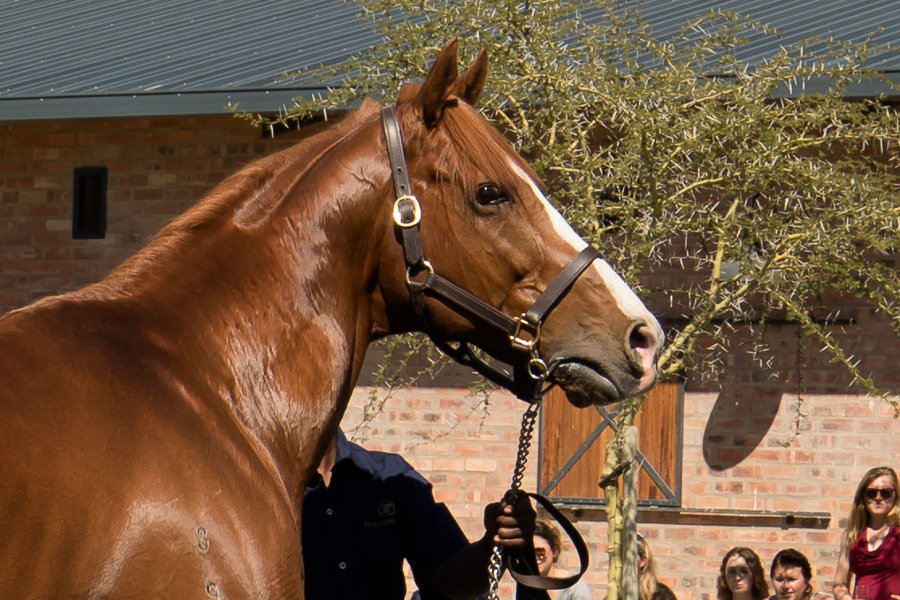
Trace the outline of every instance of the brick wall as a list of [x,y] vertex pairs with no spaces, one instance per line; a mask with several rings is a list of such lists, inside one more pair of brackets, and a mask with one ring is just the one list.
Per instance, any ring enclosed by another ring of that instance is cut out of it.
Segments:
[[[721,558],[732,546],[745,545],[757,550],[766,569],[777,550],[794,547],[808,555],[815,570],[813,581],[819,591],[829,591],[837,560],[839,540],[857,483],[868,467],[884,464],[900,467],[900,445],[896,442],[900,429],[889,404],[853,395],[821,395],[805,397],[799,435],[793,432],[796,398],[786,394],[779,400],[774,417],[764,433],[749,424],[744,432],[756,442],[742,449],[743,459],[727,469],[712,469],[704,458],[710,444],[709,416],[731,400],[713,393],[687,393],[685,397],[681,509],[640,509],[638,528],[647,537],[657,559],[660,578],[671,586],[680,600],[715,600],[715,583]],[[455,388],[420,388],[394,391],[381,413],[357,434],[369,448],[400,452],[434,484],[437,497],[446,502],[472,540],[480,536],[482,505],[500,498],[509,485],[523,405],[503,392],[494,393],[487,415],[474,398]],[[586,577],[596,598],[604,598],[607,569],[605,512],[601,509],[566,510],[590,545],[592,565]],[[361,420],[370,389],[359,388],[344,419],[343,428],[352,433]],[[533,450],[524,487],[535,490],[537,455]],[[567,569],[577,570],[577,557],[570,545],[562,558]],[[799,516],[791,523],[776,511],[796,512]]]
[[[705,600],[713,595],[719,559],[732,545],[745,544],[756,548],[766,563],[778,549],[792,545],[807,553],[815,566],[817,589],[828,589],[836,561],[837,541],[858,478],[869,466],[898,463],[897,426],[888,404],[840,392],[847,381],[820,356],[807,354],[809,368],[802,371],[807,393],[802,401],[784,391],[798,386],[795,333],[788,328],[776,332],[771,345],[782,375],[773,380],[763,378],[756,364],[747,358],[737,337],[717,394],[691,381],[684,408],[683,507],[676,511],[641,510],[639,527],[652,544],[663,580],[684,600]],[[188,207],[228,174],[258,156],[294,142],[298,133],[264,140],[258,130],[230,117],[180,118],[0,123],[0,312],[20,306],[44,295],[75,289],[96,281],[144,243],[172,217]],[[453,371],[439,383],[448,386],[398,390],[361,434],[371,447],[399,451],[435,483],[437,496],[446,502],[472,538],[480,535],[482,505],[500,497],[510,482],[522,405],[503,393],[494,393],[487,408],[465,393],[467,377]],[[900,387],[898,339],[888,325],[865,310],[858,310],[855,326],[840,334],[881,384],[897,393]],[[105,240],[72,240],[71,225],[73,168],[105,165],[109,172],[108,221]],[[606,523],[601,509],[569,511],[592,546],[593,563],[587,578],[598,598],[603,597],[607,563],[605,552]],[[359,388],[344,423],[350,431],[360,422],[369,387]],[[764,511],[793,511],[826,515],[791,523]],[[525,487],[535,488],[537,456],[533,453]],[[563,559],[574,569],[572,551]]]
[[[199,199],[218,182],[254,158],[295,142],[296,134],[263,139],[260,130],[234,118],[224,117],[0,122],[0,314],[42,296],[79,288],[97,280],[143,245],[165,224]],[[105,239],[72,239],[73,170],[77,167],[105,166],[108,170],[107,231]]]

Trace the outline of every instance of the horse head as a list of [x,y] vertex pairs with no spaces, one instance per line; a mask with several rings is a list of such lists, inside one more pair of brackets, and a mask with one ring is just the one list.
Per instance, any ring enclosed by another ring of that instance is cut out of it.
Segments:
[[[660,325],[628,286],[570,226],[544,196],[539,178],[493,127],[473,108],[484,87],[488,61],[484,50],[462,74],[457,71],[457,40],[451,40],[441,51],[422,85],[404,85],[395,106],[384,110],[386,155],[390,155],[395,201],[393,229],[399,243],[385,253],[380,269],[385,275],[380,284],[386,300],[383,331],[424,330],[451,356],[481,371],[522,397],[529,396],[532,382],[539,386],[546,379],[561,386],[574,405],[604,404],[647,391],[656,379],[656,359],[663,337]],[[511,367],[513,374],[507,378],[481,361],[469,343]]]

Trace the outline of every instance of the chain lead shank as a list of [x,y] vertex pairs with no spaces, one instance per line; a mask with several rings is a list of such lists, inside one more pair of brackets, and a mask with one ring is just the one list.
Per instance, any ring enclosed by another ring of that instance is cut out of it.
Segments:
[[[534,431],[537,414],[540,405],[539,396],[534,402],[529,404],[522,418],[516,458],[516,462],[511,482],[509,501],[514,503],[517,499],[517,494],[521,489],[521,485],[524,478],[528,455]],[[488,569],[490,580],[490,586],[488,596],[488,600],[499,600],[498,591],[500,578],[502,574],[503,551],[499,544],[494,544]]]

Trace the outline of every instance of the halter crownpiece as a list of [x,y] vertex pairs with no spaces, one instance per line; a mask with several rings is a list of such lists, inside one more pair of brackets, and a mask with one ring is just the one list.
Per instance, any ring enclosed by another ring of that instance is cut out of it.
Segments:
[[[588,245],[572,259],[553,280],[527,311],[516,317],[511,317],[436,273],[430,262],[425,259],[419,232],[421,209],[418,199],[413,195],[395,105],[391,104],[382,109],[382,120],[396,199],[393,208],[394,222],[404,254],[407,284],[416,314],[425,324],[425,331],[438,347],[456,361],[475,370],[493,382],[509,390],[522,399],[533,403],[540,394],[540,389],[556,367],[555,363],[547,364],[537,353],[543,322],[576,280],[600,254],[594,247]],[[424,303],[425,296],[435,297],[459,314],[490,326],[506,335],[512,348],[528,355],[528,360],[512,366],[512,376],[489,365],[474,352],[465,341],[455,346],[436,335],[430,326]]]

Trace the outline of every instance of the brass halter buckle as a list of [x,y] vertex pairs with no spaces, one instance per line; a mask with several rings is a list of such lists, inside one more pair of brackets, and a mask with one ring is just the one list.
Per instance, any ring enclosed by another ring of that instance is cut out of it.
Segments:
[[528,352],[531,356],[527,366],[528,375],[535,381],[543,381],[548,375],[548,364],[538,355],[537,345],[541,332],[541,321],[534,323],[527,318],[526,313],[522,313],[515,321],[515,330],[509,337],[511,345],[515,348]]
[[393,218],[396,225],[403,228],[409,228],[417,226],[420,222],[421,218],[421,208],[418,199],[412,195],[405,195],[397,198],[394,203],[393,208]]
[[541,322],[532,323],[526,319],[526,314],[522,313],[519,317],[515,319],[515,328],[513,332],[509,337],[512,346],[530,353],[534,353],[536,349],[536,345],[539,339],[541,331]]

